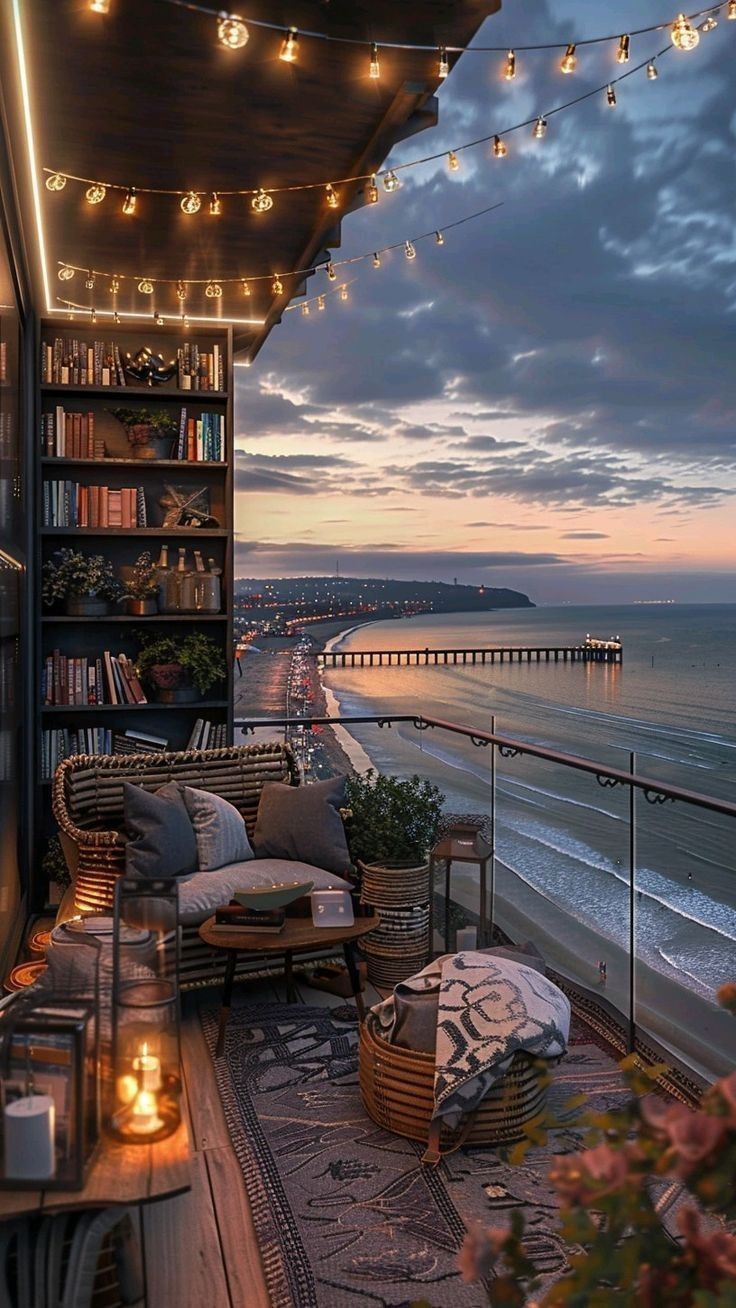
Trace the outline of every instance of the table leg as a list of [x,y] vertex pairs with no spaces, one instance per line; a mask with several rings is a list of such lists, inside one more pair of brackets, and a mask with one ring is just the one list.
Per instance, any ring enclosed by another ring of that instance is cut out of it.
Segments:
[[449,953],[451,948],[450,941],[450,891],[451,869],[451,859],[446,859],[445,865],[445,952]]
[[294,982],[293,969],[293,955],[290,951],[285,953],[285,974],[286,998],[288,1003],[296,1003],[298,999]]
[[479,947],[484,947],[493,943],[489,937],[487,916],[488,912],[487,903],[487,859],[479,863],[479,926],[478,939]]
[[345,941],[343,947],[346,964],[360,1023],[365,1019],[365,1008],[361,991],[361,984],[354,943],[350,941]]
[[227,950],[227,955],[217,1037],[216,1052],[216,1057],[223,1056],[225,1032],[230,1012],[232,991],[237,959],[237,949]]

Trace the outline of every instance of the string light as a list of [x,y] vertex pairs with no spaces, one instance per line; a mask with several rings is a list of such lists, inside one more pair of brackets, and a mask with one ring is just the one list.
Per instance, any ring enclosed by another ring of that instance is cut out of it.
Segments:
[[671,33],[672,42],[679,50],[688,51],[693,49],[698,45],[700,38],[699,32],[692,25],[684,14],[679,14],[672,26]]
[[137,290],[142,294],[151,295],[154,293],[154,287],[151,281],[147,279],[143,279],[138,282]]
[[290,64],[296,62],[298,51],[298,32],[296,28],[290,27],[284,37],[279,55],[279,59]]
[[627,33],[620,37],[616,58],[619,64],[624,64],[629,62],[630,58],[630,37]]
[[65,175],[58,173],[54,173],[46,178],[46,189],[52,192],[58,192],[64,189],[67,183],[67,179]]
[[718,20],[712,12],[706,18],[699,26],[700,32],[706,34],[715,29],[718,25]]
[[205,288],[205,297],[212,299],[217,299],[221,298],[223,293],[221,285],[216,281],[210,281]]
[[235,15],[222,14],[219,20],[217,30],[218,39],[222,45],[231,50],[240,49],[247,44],[249,37],[248,28],[241,18]]
[[568,44],[566,51],[560,63],[560,68],[563,74],[570,74],[574,73],[577,67],[576,44]]
[[250,297],[251,293],[251,289],[247,280],[243,279],[242,282],[242,294],[246,297]]
[[649,80],[656,80],[658,77],[658,71],[654,58],[648,62],[646,69],[646,75]]
[[217,192],[212,192],[211,195],[209,205],[209,212],[211,216],[220,216],[222,211],[222,206],[221,201]]
[[109,14],[110,6],[110,0],[90,0],[89,8],[92,12],[104,15]]
[[398,176],[393,170],[388,170],[383,176],[383,185],[386,192],[391,193],[397,191],[401,186],[401,182]]
[[404,242],[404,252],[407,260],[414,260],[416,257],[416,251],[413,243],[410,239]]
[[617,103],[615,88],[609,84],[606,91],[607,103],[610,107],[615,107]]
[[329,280],[334,281],[337,275],[331,260],[328,260],[325,266],[325,269]]
[[279,296],[283,294],[284,288],[283,284],[278,274],[275,274],[272,284],[272,292],[274,296]]
[[59,280],[63,281],[69,281],[75,277],[75,270],[67,266],[63,266],[59,269],[58,276]]
[[335,209],[338,207],[339,203],[338,193],[333,188],[332,184],[328,183],[325,189],[326,191],[326,198],[327,204],[330,208]]
[[137,197],[135,191],[132,189],[127,191],[123,202],[122,209],[123,214],[127,215],[131,215],[135,214],[137,205]]
[[736,0],[729,0],[728,4],[727,13],[727,19],[732,21],[736,20]]
[[180,207],[183,212],[188,215],[193,215],[200,211],[201,205],[201,198],[195,191],[190,191],[180,200]]
[[157,326],[164,326],[164,320],[163,316],[160,312],[155,314],[155,321]]
[[325,305],[325,298],[322,294],[317,297],[317,303],[318,311],[324,311],[326,306]]
[[256,195],[251,199],[251,206],[253,210],[260,213],[269,211],[273,206],[274,201],[271,195],[260,189]]
[[438,77],[441,79],[445,79],[449,73],[449,66],[446,49],[443,45],[439,48],[438,63]]
[[120,324],[120,315],[116,309],[113,313],[113,320],[116,326]]
[[342,285],[339,290],[339,299],[342,301],[347,301],[349,297],[348,289],[347,285]]
[[89,204],[94,205],[101,203],[105,199],[106,193],[106,187],[101,184],[94,184],[89,186],[85,193],[86,200]]
[[87,276],[85,282],[85,288],[89,290],[93,290],[95,286],[95,279],[94,274],[90,271]]
[[111,280],[109,290],[110,294],[117,295],[119,291],[120,285],[119,280],[117,276],[113,276]]
[[367,190],[367,199],[369,203],[377,203],[379,199],[379,193],[377,185],[375,173],[371,177]]
[[97,316],[96,311],[93,307],[91,310],[90,318],[91,316],[91,322],[94,323],[97,321]]
[[371,43],[369,73],[370,78],[375,80],[380,78],[380,69],[378,47],[376,43]]
[[495,135],[493,139],[493,156],[496,158],[503,158],[507,157],[508,151],[506,144],[499,135]]
[[545,137],[547,129],[547,121],[543,116],[539,116],[536,121],[533,131],[533,137],[536,139],[542,139]]
[[448,153],[447,160],[449,170],[453,172],[460,170],[460,162],[456,153],[452,150]]
[[184,301],[186,299],[187,293],[186,287],[183,281],[179,280],[177,283],[177,287],[176,291],[177,297],[180,301]]
[[381,264],[381,260],[380,256],[378,252],[374,252],[372,258],[372,263],[374,268],[380,268]]
[[301,312],[303,316],[308,316],[310,312],[310,307],[308,302],[304,302],[301,306]]
[[513,80],[516,76],[516,55],[514,50],[510,49],[507,54],[504,69],[504,78],[508,81]]
[[444,236],[441,230],[437,230],[435,233],[435,240],[437,245],[440,246],[444,245]]

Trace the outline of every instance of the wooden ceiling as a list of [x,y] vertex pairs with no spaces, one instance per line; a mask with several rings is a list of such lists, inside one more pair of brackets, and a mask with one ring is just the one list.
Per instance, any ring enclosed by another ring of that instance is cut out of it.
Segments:
[[[318,182],[378,168],[394,142],[436,121],[437,54],[380,50],[381,79],[368,77],[368,50],[302,38],[296,64],[279,61],[280,33],[252,28],[245,49],[228,51],[216,39],[216,19],[158,0],[111,0],[107,17],[91,12],[88,0],[13,0],[22,18],[51,299],[62,296],[99,310],[111,308],[109,276],[123,277],[115,304],[119,311],[180,315],[175,285],[161,286],[148,298],[136,290],[139,278],[234,278],[270,275],[245,297],[240,286],[224,287],[221,301],[205,298],[204,287],[187,287],[188,314],[221,314],[223,320],[256,317],[263,325],[235,325],[240,356],[253,356],[290,299],[305,288],[287,272],[305,267],[339,244],[340,215],[363,201],[362,188],[341,188],[340,209],[330,210],[321,189],[277,196],[269,213],[254,214],[247,197],[222,197],[222,215],[212,218],[205,202],[197,215],[184,215],[178,197],[140,194],[135,217],[122,214],[122,193],[110,190],[100,205],[86,203],[85,186],[70,181],[58,194],[45,189],[42,168],[127,186],[216,191]],[[438,45],[467,44],[485,16],[500,8],[500,0],[295,0],[285,4],[238,0],[242,16],[343,36]],[[11,0],[5,1],[2,68],[27,244],[38,256],[17,65],[9,15]],[[56,275],[61,262],[97,270],[94,288],[86,288],[84,273],[63,284]],[[269,279],[279,272],[285,293],[274,298]]]

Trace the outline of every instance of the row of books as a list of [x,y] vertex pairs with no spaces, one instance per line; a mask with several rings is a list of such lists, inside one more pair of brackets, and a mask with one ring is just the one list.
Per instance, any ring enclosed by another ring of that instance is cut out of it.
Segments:
[[45,481],[43,488],[43,523],[44,527],[144,528],[148,525],[145,495],[142,487],[113,488],[99,485],[87,485],[66,481]]
[[256,909],[241,905],[235,898],[227,905],[216,909],[215,918],[212,929],[217,932],[225,932],[236,930],[247,932],[277,934],[283,930],[286,918],[284,908]]
[[218,344],[214,344],[211,352],[200,351],[196,343],[185,342],[177,350],[177,376],[179,389],[224,391],[224,362],[222,350]]
[[68,412],[61,406],[56,406],[53,412],[44,413],[41,418],[41,443],[42,453],[47,457],[82,459],[104,458],[105,453],[104,441],[95,438],[95,413]]
[[13,447],[14,426],[13,425],[13,414],[8,411],[0,411],[0,458],[5,459],[14,459],[16,456],[16,451]]
[[133,662],[122,653],[115,657],[106,649],[99,658],[69,657],[57,649],[44,660],[41,691],[43,704],[68,706],[110,704],[133,705],[149,702],[136,675]]
[[182,407],[180,417],[178,437],[173,457],[181,461],[198,462],[225,461],[225,414],[204,412],[197,418],[188,417],[186,408]]
[[79,728],[81,729],[57,728],[44,730],[42,734],[41,763],[41,780],[48,780],[52,778],[57,767],[65,758],[78,754],[100,755],[109,754],[159,753],[168,749],[168,739],[148,733],[128,730],[123,733],[100,727]]
[[0,340],[0,384],[4,384],[8,381],[7,368],[7,342],[4,340]]
[[195,722],[187,746],[187,750],[222,748],[226,746],[228,741],[227,723],[216,723],[210,720],[198,718]]
[[46,342],[41,345],[41,383],[64,385],[126,386],[126,375],[119,347],[113,343],[95,340],[91,345],[74,337],[56,337],[51,345]]

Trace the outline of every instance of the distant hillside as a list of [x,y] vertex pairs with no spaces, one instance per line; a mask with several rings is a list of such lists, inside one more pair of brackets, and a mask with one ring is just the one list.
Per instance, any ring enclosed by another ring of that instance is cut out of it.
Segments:
[[301,577],[261,579],[239,578],[235,581],[235,599],[267,595],[272,599],[287,604],[296,602],[310,604],[336,600],[406,606],[417,605],[435,612],[489,611],[494,609],[535,607],[526,594],[509,589],[423,581],[405,581],[375,578],[329,577]]

